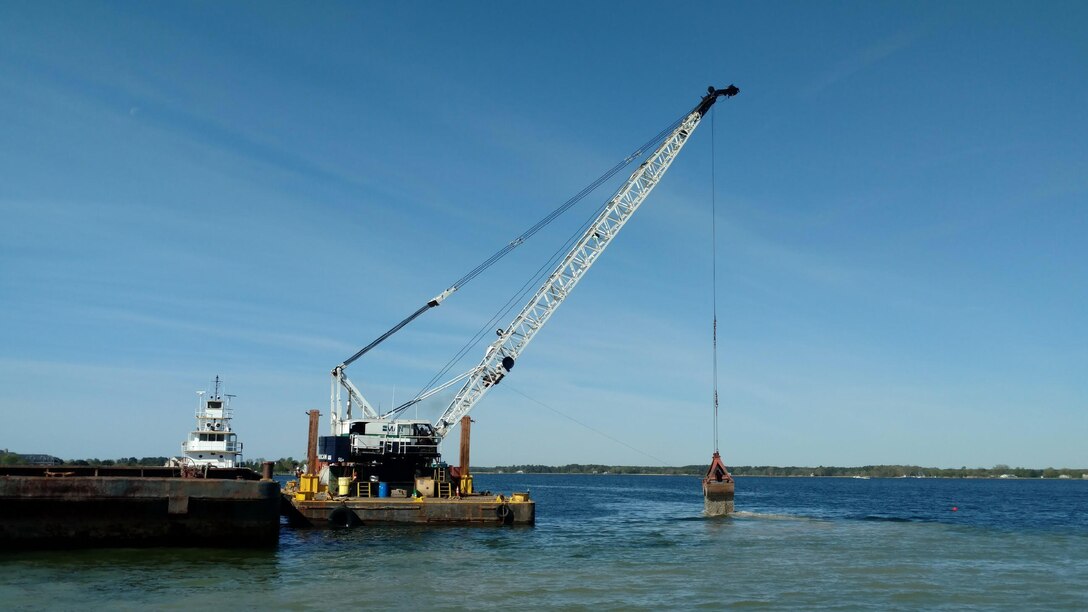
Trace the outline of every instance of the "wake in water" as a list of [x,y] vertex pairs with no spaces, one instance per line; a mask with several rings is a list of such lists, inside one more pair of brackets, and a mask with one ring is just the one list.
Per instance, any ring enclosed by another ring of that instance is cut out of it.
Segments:
[[745,511],[735,511],[724,515],[711,515],[704,513],[697,516],[692,516],[682,517],[676,520],[687,521],[723,520],[742,519],[777,520],[808,521],[818,522],[824,520],[818,518],[807,516],[799,515],[764,513]]
[[811,517],[796,515],[785,514],[763,513],[745,511],[737,511],[731,515],[737,518],[750,519],[777,520],[802,520],[811,521],[818,520]]

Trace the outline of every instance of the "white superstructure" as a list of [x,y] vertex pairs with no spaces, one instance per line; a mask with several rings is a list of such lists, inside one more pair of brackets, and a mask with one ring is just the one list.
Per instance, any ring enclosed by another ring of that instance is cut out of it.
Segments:
[[237,434],[233,432],[231,427],[232,413],[230,402],[232,395],[220,393],[221,380],[216,376],[214,393],[198,392],[199,399],[196,414],[196,429],[190,432],[187,440],[182,443],[183,457],[178,458],[180,462],[191,465],[224,468],[241,467],[243,444],[238,441]]

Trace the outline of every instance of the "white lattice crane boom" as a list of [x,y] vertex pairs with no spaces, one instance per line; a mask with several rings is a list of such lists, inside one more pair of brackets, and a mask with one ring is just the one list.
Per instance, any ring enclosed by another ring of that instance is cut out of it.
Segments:
[[731,97],[740,91],[732,85],[724,89],[710,88],[699,104],[646,160],[634,172],[619,189],[557,267],[511,323],[487,349],[484,358],[468,375],[468,379],[434,426],[437,433],[441,438],[496,384],[510,371],[523,350],[553,314],[662,178],[705,114],[719,97]]

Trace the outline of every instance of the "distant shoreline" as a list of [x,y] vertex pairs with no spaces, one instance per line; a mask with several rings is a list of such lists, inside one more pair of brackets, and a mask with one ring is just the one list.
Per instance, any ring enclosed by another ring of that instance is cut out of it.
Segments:
[[[970,476],[933,476],[921,477],[899,476],[870,476],[860,477],[840,475],[821,476],[817,475],[771,475],[731,474],[736,478],[784,478],[791,479],[812,478],[904,480],[1011,480],[1057,480],[1080,481],[1088,479],[1083,477],[1055,478],[1039,477],[1035,478],[1025,477],[1015,477],[1003,478],[995,476],[990,477]],[[568,476],[572,475],[583,476],[655,476],[693,478],[702,478],[703,474],[663,473],[605,473],[571,472],[507,472],[473,468],[472,473],[479,475],[529,475]]]
[[[757,476],[763,477],[902,478],[987,479],[1041,479],[1088,480],[1088,468],[1023,468],[999,464],[989,468],[978,467],[940,468],[911,465],[823,466],[733,466],[729,468],[734,477]],[[663,466],[634,466],[591,464],[568,464],[560,466],[535,464],[522,464],[484,467],[471,466],[471,472],[479,474],[554,474],[676,476],[702,477],[706,473],[707,465]],[[63,459],[43,454],[21,455],[6,449],[0,449],[0,464],[9,465],[148,466],[163,466],[167,457],[131,457],[115,459]],[[274,460],[274,474],[293,474],[304,462],[291,457]],[[265,458],[258,458],[243,462],[242,466],[259,471]]]
[[[771,477],[893,478],[998,479],[1045,479],[1088,480],[1088,468],[1035,468],[1013,467],[999,464],[991,468],[939,468],[908,465],[873,465],[848,467],[836,466],[734,466],[729,469],[734,477],[758,476]],[[483,467],[471,467],[472,472],[480,474],[558,474],[615,475],[702,476],[707,468],[703,465],[669,466],[628,466],[589,464],[569,464],[561,466],[535,465],[518,465]]]

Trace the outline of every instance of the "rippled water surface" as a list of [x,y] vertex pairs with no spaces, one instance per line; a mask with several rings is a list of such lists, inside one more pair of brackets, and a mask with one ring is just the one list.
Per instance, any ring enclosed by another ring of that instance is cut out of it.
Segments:
[[264,551],[169,549],[18,553],[0,552],[0,608],[289,608],[293,609],[376,608],[726,608],[927,608],[1088,609],[1088,481],[780,478],[738,478],[734,518],[704,518],[698,479],[684,477],[517,475],[478,475],[477,486],[503,492],[529,489],[537,503],[537,526],[510,528],[367,527],[344,531],[284,529],[277,549]]

